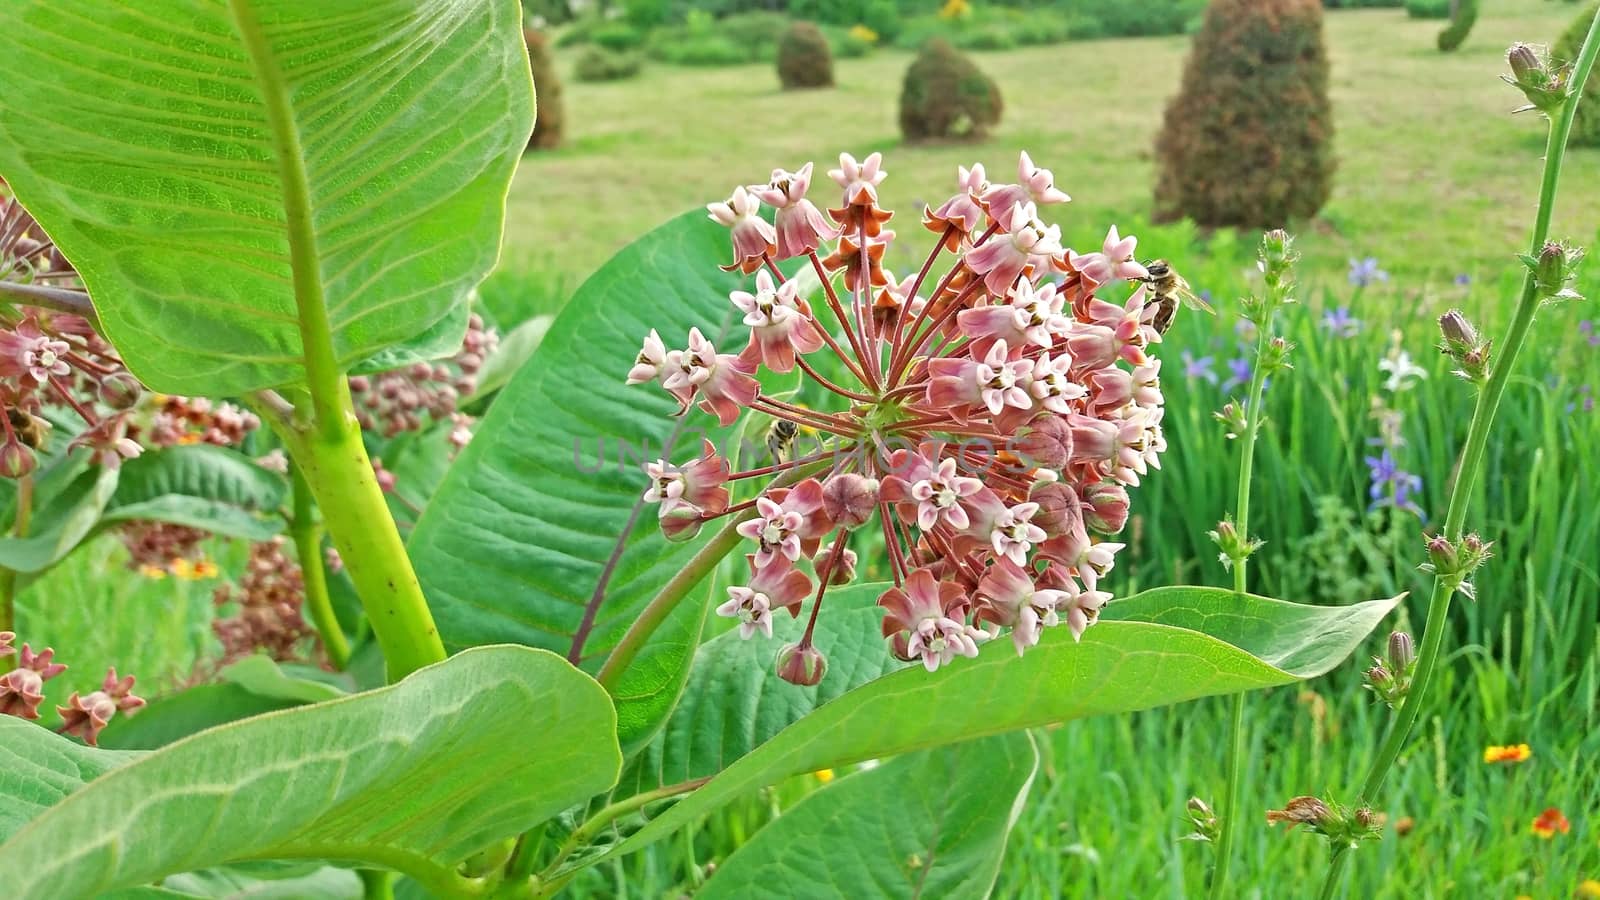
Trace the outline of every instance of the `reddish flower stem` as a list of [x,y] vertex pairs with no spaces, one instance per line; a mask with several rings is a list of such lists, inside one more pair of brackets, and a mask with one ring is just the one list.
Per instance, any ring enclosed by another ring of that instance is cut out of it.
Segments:
[[729,481],[753,477],[763,476],[825,459],[830,455],[843,454],[847,455],[853,453],[856,445],[852,444],[844,448],[822,451],[808,456],[755,469],[734,473],[727,477]]
[[[913,336],[918,326],[926,319],[936,298],[943,292],[958,273],[966,268],[963,260],[946,272],[929,296],[928,302],[918,313],[909,330]],[[894,387],[897,383],[897,377],[902,371],[911,354],[905,352],[906,348],[902,346],[897,348],[900,359],[891,359],[889,387]],[[984,243],[999,230],[999,224],[992,224],[973,244],[974,248]],[[917,295],[913,291],[911,299]]]
[[849,531],[841,527],[836,534],[833,550],[823,571],[818,573],[819,585],[806,630],[800,642],[801,648],[811,646],[814,628],[833,569],[837,566],[847,547]]
[[878,505],[879,511],[879,518],[890,557],[892,578],[897,587],[901,586],[903,577],[907,572],[904,558],[900,544],[898,533],[891,520],[893,513],[889,503],[881,500]]
[[[944,249],[955,227],[947,225],[918,274],[904,300],[903,311],[908,311],[937,258]],[[907,315],[896,315],[895,327],[891,341],[891,363],[898,352]],[[951,272],[959,270],[960,265],[953,266]]]
[[[932,325],[919,339],[915,332],[903,348],[902,357],[897,366],[892,366],[889,382],[891,386],[896,385],[910,363],[936,333],[962,310],[966,302],[984,283],[976,278],[972,283],[968,284],[952,301],[949,306]],[[925,313],[928,307],[924,307]]]
[[828,302],[843,329],[861,364],[857,369],[857,373],[872,392],[876,393],[881,389],[873,371],[867,362],[868,356],[855,331],[851,328],[849,316],[845,312],[829,276],[815,251],[810,251],[809,256],[814,268],[822,282]]
[[881,345],[868,304],[872,286],[870,277],[871,269],[870,254],[868,250],[864,215],[857,226],[861,250],[861,273],[853,299],[853,313],[865,347],[870,348],[870,353],[863,361],[863,366],[871,370],[881,385]]
[[[856,379],[863,384],[867,384],[867,377],[861,374],[861,369],[856,363],[834,339],[827,329],[811,310],[810,304],[805,304],[806,319],[810,319],[818,332],[822,337],[822,342],[828,346]],[[766,267],[781,286],[786,280],[783,273],[778,271],[778,266],[770,256],[763,255],[762,259],[766,262]]]
[[823,387],[847,398],[863,402],[874,402],[875,398],[869,395],[847,389],[834,383],[816,370],[801,356],[797,353],[795,358],[800,367]]
[[67,402],[88,425],[94,425],[97,421],[91,412],[86,409],[72,396],[69,391],[60,384],[57,378],[50,376],[49,383],[59,396]]
[[853,423],[831,415],[802,408],[764,397],[758,397],[750,408],[777,418],[785,419],[799,425],[812,428],[842,437],[857,437],[860,433],[860,428]]

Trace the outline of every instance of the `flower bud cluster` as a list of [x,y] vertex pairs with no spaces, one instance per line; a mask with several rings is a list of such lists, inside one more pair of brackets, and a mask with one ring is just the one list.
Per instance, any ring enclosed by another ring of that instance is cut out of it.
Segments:
[[1542,300],[1552,301],[1583,300],[1583,296],[1572,287],[1577,275],[1577,268],[1585,256],[1585,251],[1578,247],[1570,247],[1563,242],[1547,241],[1537,256],[1523,255],[1519,257],[1533,274],[1537,295]]
[[1491,341],[1484,340],[1477,329],[1460,310],[1451,309],[1440,317],[1439,324],[1442,337],[1439,348],[1442,353],[1452,359],[1458,367],[1453,374],[1475,384],[1483,384],[1489,378]]
[[1219,559],[1226,570],[1231,570],[1234,565],[1242,563],[1263,545],[1262,541],[1250,539],[1239,532],[1230,514],[1220,521],[1214,530],[1207,532],[1212,541],[1220,548]]
[[1321,799],[1310,796],[1301,796],[1290,799],[1283,809],[1266,811],[1266,819],[1269,825],[1284,823],[1291,829],[1304,824],[1312,831],[1325,836],[1332,850],[1354,849],[1360,842],[1381,838],[1383,815],[1365,807],[1353,810],[1331,799]]
[[1428,537],[1426,545],[1429,560],[1418,567],[1421,571],[1434,575],[1444,580],[1467,597],[1475,599],[1475,590],[1470,580],[1473,574],[1491,555],[1492,542],[1485,542],[1473,532],[1454,542],[1443,535]]
[[[13,647],[15,633],[0,630],[0,658],[18,655],[17,667],[0,676],[0,714],[35,720],[41,717],[38,710],[44,699],[44,683],[64,672],[69,667],[54,661],[54,649],[48,648],[36,653],[25,642],[19,652]],[[131,676],[118,677],[114,668],[110,668],[100,689],[83,696],[77,691],[72,692],[66,704],[56,708],[63,721],[60,733],[77,735],[91,746],[96,745],[100,732],[119,711],[130,714],[145,705],[145,700],[133,694],[135,678]]]
[[486,360],[498,347],[498,334],[486,326],[482,318],[474,313],[469,317],[468,328],[459,351],[450,359],[434,362],[420,362],[372,375],[352,376],[349,381],[359,423],[363,429],[391,438],[403,432],[420,430],[427,421],[451,421],[452,427],[447,438],[457,451],[470,440],[471,418],[458,411],[457,403],[477,390],[478,376]]
[[1189,834],[1185,835],[1183,839],[1213,843],[1217,842],[1221,834],[1221,821],[1210,806],[1198,797],[1191,797],[1186,806],[1187,816],[1194,830]]
[[236,586],[219,586],[212,597],[220,615],[213,622],[213,630],[223,646],[224,660],[229,661],[264,651],[275,660],[284,661],[306,659],[304,642],[314,634],[303,619],[304,584],[301,567],[284,552],[285,542],[281,536],[252,545],[244,572]]
[[1397,708],[1409,693],[1416,664],[1416,656],[1413,642],[1409,632],[1395,631],[1389,637],[1385,656],[1373,658],[1374,665],[1363,674],[1364,686],[1375,693],[1390,708]]
[[[774,171],[768,184],[736,187],[727,201],[708,205],[711,218],[730,229],[734,258],[724,269],[754,276],[753,291],[733,291],[729,298],[749,332],[740,352],[722,352],[696,327],[676,349],[651,330],[625,380],[656,385],[677,400],[679,416],[697,407],[727,427],[749,412],[821,435],[818,452],[737,473],[708,441],[693,461],[648,463],[646,494],[667,537],[687,540],[712,518],[736,516],[738,534],[750,541],[749,576],[716,611],[737,621],[742,637],[770,636],[777,611],[797,616],[814,590],[806,636],[778,655],[779,676],[806,685],[821,677],[826,663],[810,639],[826,588],[853,578],[857,560],[846,544],[853,531],[878,525],[895,586],[882,595],[883,634],[895,656],[934,670],[1007,629],[1018,654],[1038,643],[1043,628],[1064,623],[1077,638],[1111,596],[1100,587],[1121,545],[1094,536],[1119,533],[1128,518],[1128,489],[1160,461],[1163,409],[1149,271],[1133,257],[1137,241],[1112,227],[1100,248],[1081,254],[1061,245],[1059,228],[1040,219],[1040,208],[1070,200],[1024,152],[1015,184],[990,183],[982,166],[959,167],[955,195],[924,212],[920,225],[936,237],[921,269],[901,279],[883,267],[893,213],[878,206],[878,187],[886,176],[879,153],[858,161],[846,153],[829,176],[840,191],[838,205],[823,212],[807,197],[814,167]],[[808,408],[764,393],[756,376],[761,367],[780,374],[797,370],[837,398],[832,408]],[[777,264],[793,258],[819,278],[821,295],[814,303]],[[729,484],[748,478],[771,478],[753,500],[732,505]],[[1126,285],[1133,289],[1115,302],[1099,296]],[[760,214],[763,202],[777,210],[771,222]]]

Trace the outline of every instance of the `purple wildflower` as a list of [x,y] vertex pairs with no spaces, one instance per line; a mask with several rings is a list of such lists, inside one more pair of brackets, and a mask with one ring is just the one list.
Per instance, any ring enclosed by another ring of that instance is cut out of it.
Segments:
[[1221,386],[1224,392],[1230,391],[1237,387],[1248,383],[1252,376],[1252,364],[1249,358],[1241,356],[1227,360],[1226,364],[1229,372],[1229,377]]
[[1588,319],[1579,321],[1578,328],[1579,332],[1586,337],[1587,343],[1591,346],[1600,347],[1600,331],[1597,331],[1594,321]]
[[1369,467],[1371,483],[1369,489],[1369,495],[1372,500],[1369,510],[1387,506],[1411,512],[1421,517],[1423,512],[1411,495],[1421,491],[1422,481],[1420,476],[1402,470],[1389,449],[1385,448],[1379,457],[1366,456],[1365,461]]
[[1188,349],[1181,352],[1181,358],[1184,366],[1183,371],[1185,378],[1191,380],[1203,380],[1215,386],[1218,382],[1218,376],[1214,369],[1215,362],[1212,354],[1196,358]]
[[1472,280],[1470,275],[1466,273],[1461,273],[1454,277],[1454,284],[1458,286],[1466,286],[1470,284]]
[[1566,405],[1566,410],[1569,414],[1580,411],[1587,413],[1593,412],[1595,408],[1595,399],[1593,390],[1591,385],[1585,384],[1576,389],[1574,401]]
[[1325,313],[1321,321],[1321,327],[1327,330],[1334,336],[1341,338],[1352,338],[1359,334],[1362,328],[1362,321],[1352,316],[1349,308],[1345,306],[1340,306],[1335,309]]
[[1387,282],[1389,277],[1388,273],[1378,267],[1378,260],[1374,257],[1367,257],[1359,260],[1353,258],[1349,260],[1349,269],[1348,278],[1350,283],[1357,287],[1364,288],[1378,282]]

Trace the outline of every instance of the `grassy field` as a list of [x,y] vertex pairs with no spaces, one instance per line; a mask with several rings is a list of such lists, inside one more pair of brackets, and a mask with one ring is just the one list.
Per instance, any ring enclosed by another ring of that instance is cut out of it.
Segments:
[[[997,132],[984,143],[903,147],[895,120],[901,80],[910,56],[885,50],[862,59],[836,61],[836,90],[781,92],[772,66],[750,66],[703,70],[653,66],[634,81],[603,84],[565,83],[567,142],[561,150],[527,156],[511,193],[504,265],[507,277],[530,273],[575,283],[636,236],[684,209],[725,197],[734,183],[763,181],[769,169],[815,160],[825,171],[840,152],[886,151],[890,176],[882,189],[886,207],[908,210],[951,194],[956,164],[983,160],[995,178],[1009,177],[1019,148],[1053,171],[1075,201],[1056,217],[1070,237],[1087,242],[1114,220],[1127,229],[1150,215],[1153,174],[1151,147],[1168,97],[1177,91],[1187,37],[1095,41],[974,55],[979,65],[999,82],[1007,107]],[[1553,41],[1575,14],[1574,5],[1543,0],[1499,0],[1487,4],[1466,47],[1448,56],[1433,49],[1439,22],[1410,19],[1399,9],[1338,11],[1326,16],[1339,166],[1332,200],[1315,221],[1297,227],[1310,270],[1343,270],[1346,257],[1376,255],[1396,274],[1484,273],[1510,264],[1508,248],[1523,242],[1536,190],[1543,131],[1532,117],[1508,118],[1521,97],[1496,78],[1505,69],[1503,52],[1514,40]],[[1600,217],[1600,150],[1573,152],[1553,232],[1588,242]],[[568,76],[576,50],[557,60]]]

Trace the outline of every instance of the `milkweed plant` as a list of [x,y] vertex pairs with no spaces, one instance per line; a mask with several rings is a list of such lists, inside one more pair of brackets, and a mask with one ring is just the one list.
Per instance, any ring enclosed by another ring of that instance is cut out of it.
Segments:
[[[498,329],[473,304],[502,238],[506,192],[534,119],[519,4],[506,0],[377,1],[355,9],[293,0],[107,7],[19,0],[0,9],[11,60],[0,110],[0,750],[0,883],[13,898],[72,898],[143,889],[205,896],[211,878],[306,896],[388,896],[400,879],[438,897],[552,897],[597,865],[672,835],[757,789],[800,774],[881,762],[827,785],[751,837],[704,884],[734,896],[766,883],[798,836],[823,844],[839,877],[865,885],[913,877],[923,892],[986,891],[1041,758],[1030,728],[1227,694],[1236,703],[1228,778],[1219,803],[1189,802],[1196,834],[1217,848],[1212,893],[1226,897],[1231,835],[1270,801],[1238,796],[1246,694],[1319,675],[1348,660],[1402,598],[1324,608],[1248,594],[1250,466],[1269,378],[1290,377],[1291,345],[1273,333],[1274,311],[1294,299],[1292,238],[1278,230],[1261,241],[1261,291],[1241,304],[1258,340],[1236,399],[1218,413],[1240,448],[1237,502],[1212,533],[1235,582],[1129,590],[1115,569],[1140,483],[1159,478],[1166,440],[1160,347],[1184,293],[1183,260],[1140,260],[1136,238],[1107,221],[1100,246],[1069,249],[1050,218],[1072,207],[1052,173],[1021,153],[1014,180],[992,180],[982,162],[959,168],[950,198],[908,213],[882,207],[880,153],[758,175],[644,236],[595,273],[539,339]],[[1513,47],[1511,80],[1551,129],[1525,291],[1507,336],[1491,343],[1459,312],[1441,320],[1443,347],[1479,398],[1446,515],[1421,542],[1435,585],[1420,643],[1397,631],[1365,680],[1397,716],[1359,796],[1296,797],[1265,816],[1331,838],[1330,893],[1357,845],[1381,826],[1369,809],[1430,692],[1450,605],[1494,546],[1463,527],[1496,409],[1537,309],[1568,299],[1579,250],[1546,239],[1566,135],[1597,48],[1592,33],[1574,66]],[[14,616],[17,591],[107,532],[124,545],[128,577],[212,582],[221,659],[178,689],[153,691],[116,667],[83,682]],[[961,831],[964,864],[906,874],[891,834],[933,838]],[[930,788],[947,798],[939,815],[893,801]],[[610,443],[618,465],[583,465],[583,448]]]

